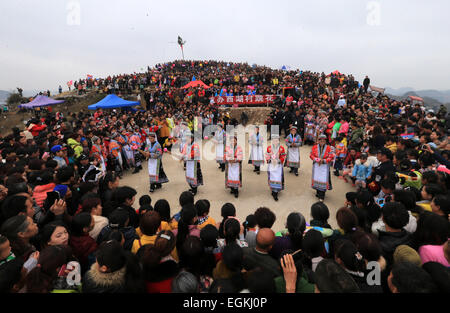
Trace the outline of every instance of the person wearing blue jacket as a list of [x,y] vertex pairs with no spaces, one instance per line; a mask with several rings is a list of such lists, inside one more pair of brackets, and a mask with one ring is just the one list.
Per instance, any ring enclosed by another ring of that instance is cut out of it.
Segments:
[[355,184],[357,187],[366,188],[366,179],[370,176],[372,171],[372,167],[371,166],[367,164],[367,160],[368,156],[366,153],[362,153],[360,157],[360,159],[356,160],[354,168],[353,167],[352,176],[356,179]]

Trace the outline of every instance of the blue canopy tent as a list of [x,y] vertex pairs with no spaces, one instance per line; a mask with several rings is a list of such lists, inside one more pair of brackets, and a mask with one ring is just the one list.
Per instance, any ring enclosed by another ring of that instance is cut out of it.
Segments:
[[105,109],[112,109],[117,108],[130,107],[138,105],[140,105],[140,101],[128,101],[121,98],[113,94],[110,94],[100,101],[94,104],[88,106],[88,109],[93,110],[100,109],[98,108]]

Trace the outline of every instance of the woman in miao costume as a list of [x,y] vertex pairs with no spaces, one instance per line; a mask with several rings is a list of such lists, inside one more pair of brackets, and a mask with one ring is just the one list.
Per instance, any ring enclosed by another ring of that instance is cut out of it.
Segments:
[[193,135],[187,137],[187,141],[182,154],[182,158],[179,160],[186,162],[186,167],[185,174],[187,183],[190,187],[190,191],[195,195],[197,194],[197,190],[198,186],[203,185],[203,178],[201,169],[200,164],[200,151],[199,146],[196,142],[195,144]]
[[242,169],[243,151],[241,147],[237,145],[237,137],[234,137],[232,146],[227,146],[225,156],[226,165],[225,170],[225,184],[226,188],[230,188],[231,189],[230,193],[234,194],[236,198],[238,198],[239,188],[242,187]]
[[255,126],[255,133],[251,135],[249,139],[250,149],[250,156],[249,161],[248,163],[253,165],[254,166],[254,170],[253,171],[257,173],[259,176],[260,172],[260,168],[264,163],[263,141],[263,139],[260,133],[259,132],[259,126]]
[[330,170],[330,166],[334,159],[334,155],[332,147],[329,145],[327,145],[327,137],[325,134],[321,134],[318,139],[318,143],[313,146],[310,156],[311,160],[313,160],[312,177],[312,188],[316,190],[316,196],[319,200],[323,201],[325,197],[325,192],[332,189]]
[[275,201],[278,201],[278,193],[284,189],[284,176],[283,165],[285,161],[286,155],[284,147],[280,145],[279,136],[280,135],[274,134],[272,136],[272,144],[267,147],[266,160],[268,164],[268,183],[272,192],[272,195]]
[[143,150],[139,150],[148,160],[148,167],[150,186],[150,192],[154,192],[155,189],[161,188],[163,183],[167,183],[169,181],[164,171],[162,161],[162,157],[163,153],[160,145],[156,139],[156,135],[154,132],[150,132],[147,140],[147,144],[144,151]]
[[223,130],[224,127],[222,123],[217,123],[218,129],[215,133],[213,141],[215,144],[216,157],[216,161],[219,165],[219,167],[223,173],[225,170],[225,162],[226,140],[226,133],[224,129]]
[[293,126],[290,129],[290,133],[285,139],[287,147],[287,156],[285,164],[286,167],[290,167],[290,173],[294,173],[298,177],[298,170],[300,166],[300,148],[299,148],[302,144],[302,140],[299,134],[297,134],[297,127]]
[[309,142],[314,143],[316,139],[316,119],[313,113],[313,112],[312,108],[307,115],[305,117],[305,143]]

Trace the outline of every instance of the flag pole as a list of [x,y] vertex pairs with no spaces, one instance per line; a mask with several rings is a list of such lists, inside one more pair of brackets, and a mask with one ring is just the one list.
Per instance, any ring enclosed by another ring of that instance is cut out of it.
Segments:
[[183,41],[183,40],[179,35],[178,38],[178,44],[179,44],[182,51],[182,57],[184,61],[184,51],[183,46],[186,42],[187,41]]

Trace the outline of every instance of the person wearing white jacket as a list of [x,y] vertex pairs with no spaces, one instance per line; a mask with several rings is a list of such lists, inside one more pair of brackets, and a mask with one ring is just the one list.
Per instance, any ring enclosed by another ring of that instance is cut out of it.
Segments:
[[[408,211],[409,216],[409,220],[408,223],[404,228],[407,232],[411,234],[415,232],[417,227],[417,222],[416,218],[412,215],[410,211]],[[380,216],[379,220],[373,223],[371,229],[372,233],[378,236],[378,230],[382,231],[386,231],[385,224]]]

